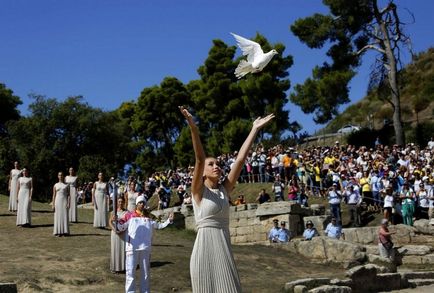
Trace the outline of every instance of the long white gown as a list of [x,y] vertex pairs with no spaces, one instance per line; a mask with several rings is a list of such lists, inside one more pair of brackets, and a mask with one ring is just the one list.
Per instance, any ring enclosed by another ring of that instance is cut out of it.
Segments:
[[54,224],[53,235],[62,235],[70,233],[69,226],[68,208],[67,207],[68,203],[69,189],[69,184],[59,182],[54,185],[56,192],[56,196],[54,206],[55,204],[54,220]]
[[192,289],[193,293],[209,293],[213,292],[226,293],[236,293],[241,292],[241,286],[239,277],[232,252],[229,229],[229,203],[227,193],[224,187],[221,184],[218,189],[210,189],[205,186],[201,202],[198,205],[193,198],[193,205],[196,223],[198,230],[190,261],[190,270]]
[[93,226],[96,227],[102,228],[107,226],[108,217],[107,210],[108,212],[107,199],[107,186],[105,182],[100,183],[96,181],[96,187],[94,195],[94,201],[95,199],[94,208],[94,219]]
[[[126,245],[125,238],[125,231],[117,234],[113,229],[111,232],[111,247],[110,270],[113,272],[120,272],[125,271],[125,243]],[[118,219],[123,218],[128,211],[126,210],[118,210],[117,213]]]
[[12,169],[10,173],[11,179],[10,192],[9,201],[9,205],[8,210],[11,211],[17,211],[17,200],[18,196],[17,191],[17,185],[18,179],[21,175],[21,170],[16,169]]
[[70,195],[70,200],[69,217],[69,221],[72,222],[76,222],[78,221],[77,212],[77,191],[76,187],[77,181],[77,176],[69,176],[69,175],[65,177],[65,181],[68,185],[69,183]]
[[32,177],[19,177],[18,182],[19,186],[18,199],[17,220],[16,225],[31,225],[31,207],[30,192],[32,185]]

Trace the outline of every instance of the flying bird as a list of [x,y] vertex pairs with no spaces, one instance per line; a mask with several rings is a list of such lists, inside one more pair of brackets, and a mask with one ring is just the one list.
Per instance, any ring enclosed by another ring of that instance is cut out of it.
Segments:
[[247,55],[247,60],[241,60],[239,64],[235,70],[235,76],[239,79],[249,73],[254,73],[262,71],[266,65],[270,62],[274,55],[279,53],[274,49],[264,54],[263,50],[259,44],[255,42],[235,34],[231,33],[237,41],[237,44],[242,51],[243,55]]

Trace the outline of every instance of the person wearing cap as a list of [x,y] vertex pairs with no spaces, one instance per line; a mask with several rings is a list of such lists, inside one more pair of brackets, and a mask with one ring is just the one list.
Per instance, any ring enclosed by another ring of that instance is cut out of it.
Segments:
[[403,219],[403,224],[413,226],[413,216],[415,212],[415,195],[413,191],[409,186],[408,182],[404,182],[403,186],[399,194],[400,194],[401,204],[401,211]]
[[140,267],[140,292],[150,292],[150,259],[153,231],[156,229],[162,229],[168,226],[173,220],[173,213],[171,213],[166,221],[162,223],[157,222],[151,219],[149,211],[145,207],[146,199],[142,194],[136,198],[136,210],[129,212],[116,223],[112,223],[116,226],[118,231],[126,231],[126,265],[126,272],[125,293],[131,293],[135,292],[136,285],[135,282],[135,274],[137,263]]
[[333,183],[331,187],[329,188],[328,193],[328,201],[330,206],[330,210],[332,214],[332,216],[336,218],[339,223],[341,220],[341,206],[340,206],[342,195],[337,183]]
[[291,233],[286,227],[286,223],[285,221],[281,221],[281,226],[278,232],[278,234],[277,239],[279,243],[286,243],[290,241],[291,237]]
[[319,236],[319,234],[315,227],[314,226],[312,221],[308,220],[306,223],[306,228],[303,233],[304,240],[310,240],[314,237]]
[[334,216],[331,220],[331,221],[327,226],[324,232],[325,232],[325,235],[331,238],[338,239],[339,239],[342,237],[343,240],[345,240],[345,236],[343,232],[342,233],[342,228],[337,221],[337,220]]
[[279,223],[278,219],[274,219],[273,222],[274,226],[271,229],[268,234],[268,239],[270,242],[271,243],[275,243],[279,242],[278,239],[279,232],[280,228],[278,224],[280,224]]
[[359,191],[355,186],[354,184],[349,184],[346,190],[344,195],[346,199],[347,204],[350,215],[350,221],[353,227],[360,227],[362,223],[361,222],[360,205],[362,201]]
[[383,219],[382,218],[380,227],[378,233],[378,245],[379,253],[381,257],[388,258],[392,260],[394,260],[395,252],[393,248],[393,243],[391,239],[391,235],[395,234],[395,232],[390,232],[388,228],[388,221],[387,219]]

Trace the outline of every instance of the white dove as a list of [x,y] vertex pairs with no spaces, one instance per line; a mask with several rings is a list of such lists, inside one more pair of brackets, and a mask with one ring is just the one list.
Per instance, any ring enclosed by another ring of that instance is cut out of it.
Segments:
[[239,64],[235,70],[235,76],[239,79],[249,73],[254,73],[262,71],[265,66],[270,62],[274,55],[279,53],[274,49],[264,54],[264,53],[259,44],[255,42],[232,33],[231,34],[236,38],[237,44],[243,52],[243,55],[247,55],[247,60],[241,60]]

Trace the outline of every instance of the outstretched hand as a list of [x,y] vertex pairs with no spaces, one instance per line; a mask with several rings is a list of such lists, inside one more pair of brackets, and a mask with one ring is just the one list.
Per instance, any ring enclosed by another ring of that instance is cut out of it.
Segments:
[[190,126],[195,125],[195,122],[194,122],[192,114],[185,108],[182,106],[178,106],[182,114],[183,114],[187,121]]
[[253,124],[252,128],[256,128],[258,130],[262,128],[272,120],[275,116],[274,114],[270,114],[264,117],[263,118],[259,117],[253,122]]

